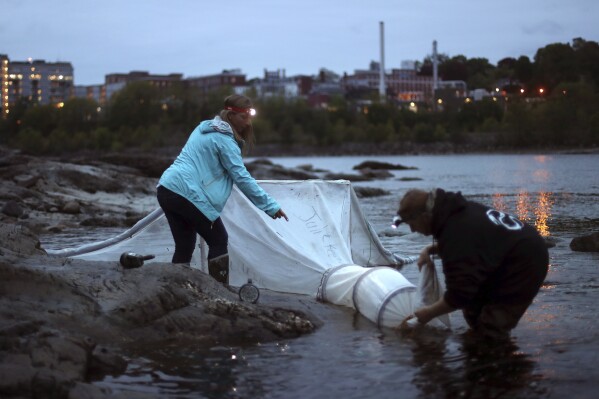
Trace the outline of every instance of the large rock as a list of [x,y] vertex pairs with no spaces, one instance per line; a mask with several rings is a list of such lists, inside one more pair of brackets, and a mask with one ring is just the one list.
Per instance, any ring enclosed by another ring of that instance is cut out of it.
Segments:
[[286,168],[271,161],[267,159],[257,159],[253,161],[245,164],[247,169],[254,178],[258,180],[267,180],[271,179],[278,180],[300,180],[315,179],[319,177],[316,174],[302,168]]
[[128,166],[105,164],[94,160],[92,165],[67,162],[58,162],[52,159],[32,157],[0,150],[0,222],[15,223],[17,220],[37,234],[47,233],[49,228],[58,224],[76,226],[85,221],[87,225],[93,225],[94,220],[98,222],[97,226],[129,226],[159,206],[154,196],[156,179],[144,176],[141,172]]
[[46,256],[39,248],[39,243],[31,232],[20,226],[0,225],[0,398],[43,397],[103,397],[106,393],[84,383],[90,379],[100,379],[107,374],[118,375],[125,371],[128,357],[140,352],[140,348],[154,348],[167,343],[185,342],[196,347],[222,345],[244,345],[297,337],[311,332],[322,324],[298,302],[287,301],[288,307],[267,299],[278,293],[263,293],[259,304],[242,303],[236,294],[201,271],[168,263],[147,263],[138,269],[123,269],[117,261],[94,262]]
[[14,255],[24,257],[37,254],[45,254],[45,251],[41,247],[39,240],[29,229],[21,225],[13,224],[0,223],[0,257],[6,255]]
[[570,243],[570,247],[573,251],[588,252],[599,252],[599,232],[596,232],[589,235],[579,237],[575,237]]
[[399,164],[393,164],[385,162],[374,161],[370,160],[371,161],[365,161],[353,167],[354,170],[360,170],[365,169],[378,170],[382,169],[387,170],[414,170],[418,168],[414,167],[410,167]]

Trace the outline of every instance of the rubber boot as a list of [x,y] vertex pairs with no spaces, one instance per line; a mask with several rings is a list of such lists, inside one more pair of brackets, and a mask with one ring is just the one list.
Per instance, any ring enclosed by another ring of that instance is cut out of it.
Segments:
[[217,281],[226,285],[228,285],[229,281],[229,258],[228,254],[225,254],[209,260],[208,263],[209,275]]

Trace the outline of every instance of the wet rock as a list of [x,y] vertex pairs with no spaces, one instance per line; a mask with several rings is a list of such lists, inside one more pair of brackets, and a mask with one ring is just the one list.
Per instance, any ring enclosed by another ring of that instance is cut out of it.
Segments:
[[122,227],[126,225],[121,218],[107,217],[91,217],[83,220],[80,223],[81,226],[92,227],[92,226],[101,227]]
[[382,189],[378,188],[358,186],[354,186],[353,188],[358,198],[372,197],[388,195],[391,193],[387,190]]
[[[97,160],[97,156],[86,164],[75,164],[76,157],[70,157],[61,162],[48,158],[31,157],[0,149],[0,200],[4,200],[0,206],[5,206],[10,201],[16,202],[22,209],[22,215],[12,203],[5,212],[0,212],[0,221],[8,221],[8,218],[17,217],[21,221],[28,216],[27,226],[36,231],[44,231],[46,226],[64,223],[75,225],[83,220],[87,220],[87,225],[92,226],[94,221],[98,221],[100,226],[111,225],[125,226],[131,224],[129,219],[132,214],[146,214],[158,206],[152,195],[155,191],[155,179],[146,177],[140,171],[127,166],[106,164]],[[107,219],[118,220],[118,223],[106,222]]]
[[258,180],[265,180],[269,179],[280,180],[300,180],[315,179],[319,176],[315,174],[300,168],[286,168],[271,161],[267,159],[258,159],[245,164],[247,169],[254,178]]
[[68,399],[162,399],[164,396],[160,394],[147,393],[143,392],[127,391],[117,392],[107,387],[101,387],[94,385],[78,382],[69,390]]
[[60,224],[56,225],[49,226],[47,227],[46,232],[51,233],[60,233],[66,229],[68,228],[68,226]]
[[13,200],[10,200],[6,203],[5,203],[2,209],[2,213],[8,216],[14,217],[17,218],[21,217],[24,211],[22,207],[17,202]]
[[421,181],[422,179],[423,178],[413,177],[402,177],[397,180],[402,181]]
[[[237,295],[201,271],[189,268],[175,267],[169,263],[149,263],[138,269],[123,269],[115,262],[93,262],[47,256],[36,248],[37,238],[22,226],[0,225],[0,357],[0,397],[113,398],[117,397],[130,398],[143,396],[118,395],[109,390],[97,389],[85,383],[89,378],[100,379],[107,375],[121,375],[127,367],[126,353],[139,353],[139,347],[154,348],[164,342],[182,341],[195,346],[244,345],[296,337],[310,333],[322,324],[318,319],[302,310],[299,301],[295,306],[288,300],[288,307],[273,306],[265,299],[261,304],[250,304],[240,301]],[[264,293],[264,299],[274,294]]]
[[393,174],[389,172],[389,171],[385,169],[381,170],[368,168],[362,168],[364,169],[360,169],[360,173],[365,176],[369,178],[376,179],[385,179],[391,177],[393,177]]
[[72,214],[79,214],[81,211],[81,207],[78,201],[69,201],[62,207],[62,211],[63,213]]
[[556,238],[552,237],[544,237],[547,248],[552,248],[556,246],[558,241]]
[[369,169],[401,170],[411,170],[418,169],[415,167],[409,167],[399,164],[393,164],[385,162],[373,161],[365,161],[353,167],[354,170]]
[[[147,177],[156,178],[160,177],[164,171],[170,166],[174,159],[172,155],[159,156],[154,152],[151,153],[135,151],[129,151],[131,152],[104,154],[102,154],[98,157],[101,161],[116,165],[128,167],[133,171],[137,171],[139,174]],[[86,162],[85,158],[82,162]]]
[[589,235],[579,237],[575,237],[570,243],[570,247],[573,251],[588,252],[599,252],[599,232],[595,232]]
[[31,383],[37,371],[30,365],[29,358],[26,354],[7,354],[0,364],[0,397],[19,397],[18,395],[22,395],[21,397],[28,397],[30,394]]
[[4,253],[8,252],[20,256],[28,256],[36,254],[42,254],[46,253],[41,248],[39,240],[28,228],[20,225],[0,223],[0,250]]
[[54,375],[55,379],[67,381],[75,381],[84,379],[87,373],[88,363],[91,353],[91,349],[80,340],[66,337],[57,333],[49,336],[43,336],[36,340],[29,352],[32,366],[41,369],[48,369],[56,371]]
[[34,186],[39,178],[39,176],[34,176],[27,174],[23,175],[19,175],[14,177],[13,179],[17,185],[27,188]]
[[111,348],[104,346],[97,346],[92,352],[88,370],[88,374],[91,378],[100,376],[111,375],[115,376],[124,373],[127,367],[127,363],[125,359]]
[[327,172],[326,170],[320,169],[315,169],[313,165],[311,164],[303,164],[301,165],[297,165],[296,168],[304,171],[316,173]]

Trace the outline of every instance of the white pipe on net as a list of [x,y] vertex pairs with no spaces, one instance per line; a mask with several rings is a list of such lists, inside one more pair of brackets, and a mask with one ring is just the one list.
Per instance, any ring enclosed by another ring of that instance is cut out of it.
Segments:
[[318,291],[317,298],[322,301],[354,308],[364,316],[381,327],[397,327],[408,316],[413,313],[416,303],[416,287],[411,283],[397,270],[389,267],[364,267],[357,265],[343,265],[329,270],[325,273]]

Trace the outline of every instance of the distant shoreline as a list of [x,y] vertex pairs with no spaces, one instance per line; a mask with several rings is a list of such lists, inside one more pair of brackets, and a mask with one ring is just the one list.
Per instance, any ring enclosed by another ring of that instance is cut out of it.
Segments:
[[276,144],[262,144],[258,143],[246,157],[268,157],[295,156],[300,157],[323,156],[387,156],[402,155],[406,156],[423,155],[498,154],[590,154],[599,153],[599,147],[571,147],[519,148],[498,147],[486,145],[438,143],[425,144],[403,143],[348,143],[332,146],[317,146],[295,145],[291,146]]

